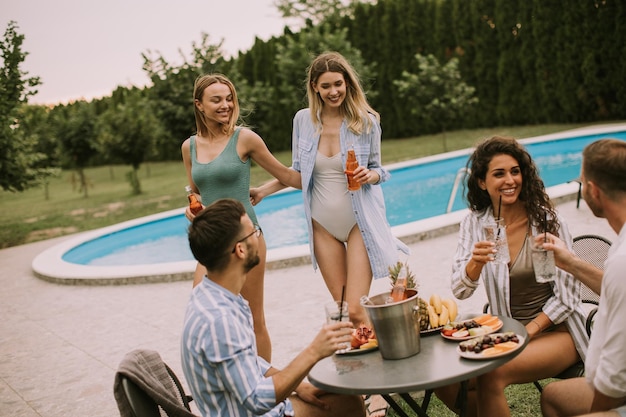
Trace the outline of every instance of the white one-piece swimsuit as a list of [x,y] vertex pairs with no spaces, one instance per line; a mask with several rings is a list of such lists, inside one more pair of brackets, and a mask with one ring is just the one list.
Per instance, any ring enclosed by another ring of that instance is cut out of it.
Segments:
[[311,198],[311,208],[312,218],[338,240],[346,243],[349,233],[357,222],[354,214],[350,195],[347,186],[347,181],[342,164],[340,152],[329,158],[317,151],[313,175],[313,186]]

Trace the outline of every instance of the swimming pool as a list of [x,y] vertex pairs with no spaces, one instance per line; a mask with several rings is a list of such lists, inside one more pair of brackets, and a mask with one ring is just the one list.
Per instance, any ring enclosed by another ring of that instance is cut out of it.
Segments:
[[[144,218],[102,229],[93,235],[68,245],[61,254],[61,261],[68,265],[77,265],[95,268],[113,268],[117,266],[129,269],[157,264],[161,267],[194,263],[186,238],[187,221],[180,209]],[[446,217],[457,223],[460,215],[464,215],[465,204],[462,198],[462,187],[457,191],[452,208],[453,213],[445,215],[457,171],[465,166],[470,149],[459,151],[387,166],[393,174],[391,180],[383,184],[388,219],[398,237],[403,237],[423,227],[424,222],[435,227]],[[566,183],[579,175],[582,148],[588,143],[608,135],[626,140],[626,125],[573,131],[522,140],[534,157],[547,188]],[[268,263],[274,257],[291,257],[296,252],[301,255],[308,253],[307,236],[300,192],[296,190],[282,193],[266,198],[257,206],[256,210],[268,244]],[[573,187],[566,187],[568,192],[572,193]]]

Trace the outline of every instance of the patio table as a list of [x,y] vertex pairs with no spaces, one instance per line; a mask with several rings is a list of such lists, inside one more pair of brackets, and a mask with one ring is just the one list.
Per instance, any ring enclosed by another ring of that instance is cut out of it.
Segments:
[[408,358],[396,360],[384,360],[378,350],[360,354],[344,355],[332,355],[317,363],[310,372],[308,378],[313,385],[329,392],[344,394],[380,394],[400,416],[408,416],[390,394],[397,393],[419,417],[427,416],[427,408],[430,395],[426,395],[421,405],[409,393],[425,390],[429,394],[432,389],[460,382],[462,388],[459,396],[461,415],[465,415],[467,387],[468,380],[488,372],[511,360],[523,350],[528,342],[528,335],[523,324],[512,318],[500,317],[504,324],[498,332],[512,331],[524,338],[520,348],[503,356],[478,360],[462,358],[457,350],[458,342],[445,339],[439,334],[421,337],[421,352]]

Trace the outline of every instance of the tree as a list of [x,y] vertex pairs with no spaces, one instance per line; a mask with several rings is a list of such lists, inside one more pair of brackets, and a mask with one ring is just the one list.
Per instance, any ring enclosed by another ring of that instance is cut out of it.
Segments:
[[140,166],[149,156],[155,154],[155,145],[163,135],[163,128],[149,100],[136,93],[129,95],[126,101],[110,108],[101,115],[96,127],[99,133],[98,142],[102,151],[113,157],[131,165],[132,169],[127,175],[133,195],[141,194],[141,185],[137,174]]
[[39,178],[44,188],[44,196],[45,200],[49,200],[49,177],[60,175],[60,163],[59,144],[49,125],[50,110],[47,106],[35,105],[25,105],[20,107],[18,114],[19,125],[15,132],[17,139],[25,142],[30,140],[33,144],[32,150],[39,155],[36,161],[33,163],[32,167],[41,173]]
[[362,3],[362,0],[276,0],[275,4],[283,18],[294,19],[300,25],[304,25],[310,23],[315,25],[332,20],[337,21],[343,16],[350,15],[357,3]]
[[477,103],[479,99],[474,96],[475,89],[462,81],[458,66],[458,58],[451,58],[443,67],[433,55],[423,56],[418,53],[415,57],[417,64],[417,73],[404,71],[400,80],[396,80],[394,83],[398,90],[399,96],[403,98],[409,106],[412,115],[428,119],[439,125],[444,133],[443,137],[444,153],[447,148],[445,130],[452,124],[461,117],[462,113],[469,107]]
[[40,164],[45,156],[35,150],[36,138],[24,131],[20,131],[19,109],[26,104],[29,96],[36,94],[35,87],[41,83],[39,77],[27,77],[27,73],[20,70],[20,65],[28,54],[20,49],[25,37],[17,33],[17,22],[10,21],[3,38],[0,42],[0,55],[2,62],[0,69],[0,184],[3,190],[10,191],[22,191],[39,183],[52,173]]
[[241,92],[240,98],[255,106],[252,120],[258,122],[258,131],[265,140],[271,150],[283,150],[291,148],[291,129],[293,116],[300,109],[307,106],[306,85],[307,69],[316,55],[328,51],[336,51],[342,54],[351,64],[360,76],[366,91],[373,74],[372,68],[365,64],[360,52],[347,41],[347,29],[337,30],[326,24],[313,27],[308,27],[296,35],[286,38],[285,44],[277,45],[276,66],[279,70],[275,75],[275,82],[274,87],[264,83],[258,83],[253,86],[249,86],[240,83],[238,88]]
[[78,101],[65,106],[57,106],[53,109],[52,116],[52,125],[55,128],[57,137],[61,145],[66,164],[75,169],[78,175],[79,185],[79,192],[82,192],[86,199],[88,196],[88,188],[89,184],[84,171],[85,167],[89,166],[90,160],[97,155],[98,147],[95,126],[96,120],[94,108],[92,104],[85,101]]
[[187,58],[180,52],[184,62],[179,66],[171,65],[160,53],[155,57],[153,52],[142,54],[144,61],[143,68],[151,80],[153,85],[148,92],[157,116],[162,123],[168,136],[160,151],[162,159],[170,159],[173,154],[180,155],[180,147],[183,141],[196,130],[193,115],[193,88],[196,77],[208,73],[219,72],[229,75],[230,64],[223,59],[222,45],[223,41],[216,44],[210,42],[209,35],[203,33],[199,44],[193,42],[191,57]]

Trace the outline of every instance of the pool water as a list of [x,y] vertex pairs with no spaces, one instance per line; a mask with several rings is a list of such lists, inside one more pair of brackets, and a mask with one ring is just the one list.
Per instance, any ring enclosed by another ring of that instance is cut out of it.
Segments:
[[[194,259],[188,247],[186,232],[189,221],[181,214],[123,229],[86,242],[66,252],[62,258],[67,262],[88,265],[134,265],[173,262]],[[445,214],[458,170],[465,167],[469,151],[460,155],[452,156],[442,155],[439,159],[396,168],[390,168],[392,178],[382,185],[384,193],[389,224],[395,226]],[[269,249],[307,244],[308,236],[304,216],[301,192],[297,190],[278,194],[265,198],[255,209]],[[537,165],[546,187],[565,183],[579,176],[582,149],[589,143],[603,137],[613,137],[626,141],[626,132],[592,135],[525,144]],[[451,211],[464,209],[466,205],[462,197],[463,187],[459,186]]]

